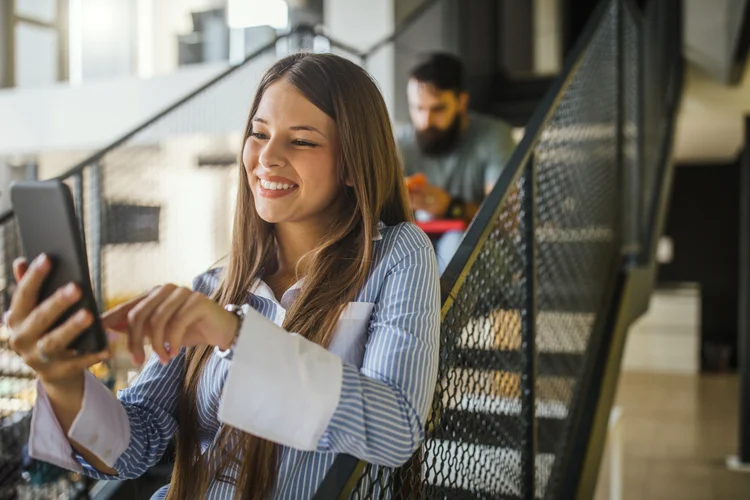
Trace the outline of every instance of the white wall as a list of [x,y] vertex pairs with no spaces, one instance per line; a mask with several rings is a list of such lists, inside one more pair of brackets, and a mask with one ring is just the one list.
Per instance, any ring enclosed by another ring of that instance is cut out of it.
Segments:
[[746,71],[742,84],[732,88],[717,82],[715,79],[689,63],[686,68],[684,93],[679,113],[677,118],[674,155],[677,161],[685,163],[698,162],[718,162],[722,163],[735,161],[744,144],[744,116],[750,114],[750,65],[746,66]]
[[0,91],[0,155],[35,153],[60,149],[96,148],[104,145],[156,113],[227,68],[226,64],[219,63],[188,68],[175,73],[148,80],[141,80],[134,77],[96,82],[73,88],[63,84],[33,89],[12,89]]
[[100,79],[109,79],[129,76],[134,73],[135,55],[133,51],[135,35],[135,7],[136,3],[131,0],[80,0],[80,43],[81,69],[81,76],[83,82]]
[[[361,50],[365,50],[382,38],[391,34],[394,28],[394,0],[324,0],[324,23],[328,33],[331,37],[353,46]],[[377,81],[389,110],[393,114],[394,104],[394,53],[391,45],[383,49],[368,62],[367,69]]]
[[59,46],[58,33],[52,29],[35,25],[30,23],[18,23],[15,32],[15,86],[20,87],[31,87],[50,84],[58,81],[58,62]]
[[747,5],[747,0],[684,0],[684,31],[683,52],[687,60],[693,62],[721,82],[728,82],[730,77],[734,53],[743,19],[743,12]]
[[534,18],[534,74],[555,74],[560,71],[562,59],[562,48],[561,44],[562,34],[560,1],[555,0],[534,0],[533,12]]
[[722,83],[729,75],[731,67],[731,57],[734,43],[742,17],[739,13],[746,2],[742,0],[685,0],[683,53],[687,60],[683,98],[677,121],[674,155],[677,161],[684,163],[701,163],[712,162],[723,163],[735,161],[744,145],[744,116],[750,113],[750,65],[746,66],[744,78],[740,84],[731,87]]
[[697,374],[700,370],[701,319],[700,315],[701,303],[701,293],[699,287],[693,284],[684,284],[679,288],[668,290],[656,290],[650,299],[649,310],[631,326],[629,330],[622,362],[622,370],[627,371],[652,372],[665,372],[689,374]]

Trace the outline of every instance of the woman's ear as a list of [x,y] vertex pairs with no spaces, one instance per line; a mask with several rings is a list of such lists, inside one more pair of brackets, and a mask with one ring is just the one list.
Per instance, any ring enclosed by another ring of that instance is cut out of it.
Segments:
[[340,172],[342,172],[343,177],[345,186],[349,187],[353,187],[354,186],[354,182],[351,176],[351,173],[346,171],[346,170],[342,164]]

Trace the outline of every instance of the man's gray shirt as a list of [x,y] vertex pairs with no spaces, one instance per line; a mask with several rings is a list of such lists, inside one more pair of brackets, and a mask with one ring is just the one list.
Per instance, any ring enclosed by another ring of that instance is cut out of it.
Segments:
[[451,196],[460,198],[468,202],[481,203],[485,196],[485,187],[494,185],[501,173],[515,145],[512,135],[512,129],[510,125],[498,119],[470,112],[468,126],[460,138],[454,150],[449,154],[435,158],[424,156],[419,149],[416,139],[414,127],[409,124],[399,127],[397,131],[397,140],[407,176],[424,172],[430,183],[447,191]]

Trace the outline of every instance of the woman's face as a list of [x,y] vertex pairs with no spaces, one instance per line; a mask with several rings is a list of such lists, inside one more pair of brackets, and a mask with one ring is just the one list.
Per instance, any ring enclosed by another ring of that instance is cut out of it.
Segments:
[[339,199],[343,188],[337,170],[339,150],[338,137],[334,121],[309,101],[291,84],[282,78],[268,87],[263,95],[256,114],[252,118],[252,133],[245,142],[242,159],[253,195],[256,209],[261,218],[270,223],[311,222],[318,224],[328,224],[336,215]]

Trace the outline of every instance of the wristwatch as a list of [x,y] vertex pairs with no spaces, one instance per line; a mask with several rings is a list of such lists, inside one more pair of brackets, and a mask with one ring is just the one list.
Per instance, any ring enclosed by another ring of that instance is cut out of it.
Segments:
[[229,360],[232,360],[233,351],[236,346],[243,320],[249,309],[249,305],[245,304],[242,305],[228,304],[224,308],[238,317],[238,326],[234,336],[234,340],[228,349],[224,350],[220,349],[218,345],[214,347],[214,353],[221,358]]

